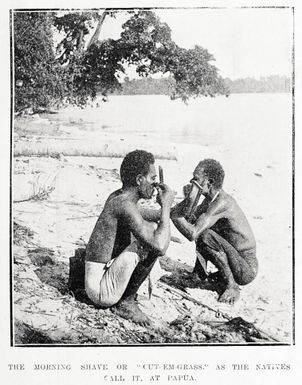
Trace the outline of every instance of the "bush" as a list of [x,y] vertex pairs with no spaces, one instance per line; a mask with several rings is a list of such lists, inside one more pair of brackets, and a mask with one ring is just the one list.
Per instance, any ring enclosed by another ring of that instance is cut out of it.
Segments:
[[14,62],[15,87],[15,111],[19,111],[27,108],[35,109],[39,107],[48,107],[54,103],[59,102],[64,92],[64,86],[61,81],[61,74],[62,70],[55,60],[55,56],[53,46],[52,19],[52,13],[43,12],[16,12],[14,15]]

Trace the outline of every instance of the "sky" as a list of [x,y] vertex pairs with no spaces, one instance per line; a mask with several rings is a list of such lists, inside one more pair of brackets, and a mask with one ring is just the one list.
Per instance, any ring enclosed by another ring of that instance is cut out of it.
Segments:
[[[280,75],[291,76],[292,32],[292,14],[289,8],[272,8],[268,9],[258,8],[229,8],[227,9],[178,9],[154,10],[161,20],[169,25],[172,31],[172,38],[180,47],[189,48],[197,44],[208,50],[217,59],[213,63],[219,70],[221,76],[233,79],[248,77],[260,78],[261,76]],[[115,19],[109,18],[105,21],[101,35],[103,39],[107,37],[117,38],[121,30],[121,24],[130,16],[122,15]]]

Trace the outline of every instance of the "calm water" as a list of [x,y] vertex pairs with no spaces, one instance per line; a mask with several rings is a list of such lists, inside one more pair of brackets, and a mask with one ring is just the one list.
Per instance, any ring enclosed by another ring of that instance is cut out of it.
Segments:
[[204,98],[192,100],[187,105],[180,101],[171,101],[167,96],[111,96],[108,103],[100,103],[100,107],[89,107],[83,110],[73,108],[69,108],[64,111],[64,115],[68,115],[75,121],[82,121],[84,129],[113,133],[123,137],[134,136],[142,139],[147,136],[151,139],[167,142],[206,145],[218,145],[222,143],[234,145],[234,141],[249,145],[262,140],[264,145],[270,147],[270,140],[279,148],[290,144],[291,134],[291,94],[236,94],[229,97]]
[[[171,147],[171,143],[176,143],[176,155],[184,175],[188,178],[199,160],[205,158],[214,158],[221,162],[229,176],[226,181],[226,187],[232,189],[236,184],[238,193],[242,189],[242,195],[246,194],[247,185],[255,199],[261,199],[261,207],[269,205],[272,198],[287,210],[283,212],[291,216],[292,178],[292,111],[291,94],[236,94],[229,97],[205,98],[193,100],[187,105],[180,101],[172,101],[166,96],[112,96],[109,102],[100,104],[100,107],[89,107],[83,110],[72,108],[64,110],[65,118],[80,125],[82,129],[94,132],[102,132],[108,136],[116,135],[117,152],[126,142],[135,143],[134,148],[143,148],[155,153],[158,148]],[[249,176],[259,174],[258,184],[253,185],[254,179]],[[283,186],[276,195],[277,185]],[[106,139],[95,136],[95,141]],[[167,174],[167,181],[174,185],[174,180],[170,181]]]

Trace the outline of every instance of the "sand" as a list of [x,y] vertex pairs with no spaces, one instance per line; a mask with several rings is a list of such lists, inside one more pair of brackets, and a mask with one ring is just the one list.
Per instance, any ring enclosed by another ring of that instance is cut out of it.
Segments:
[[[79,331],[81,319],[78,306],[74,306],[75,300],[69,296],[66,284],[69,257],[73,256],[75,248],[85,245],[109,193],[120,187],[118,172],[122,158],[86,156],[19,156],[14,158],[13,203],[13,219],[19,224],[30,228],[33,232],[32,244],[14,246],[14,257],[20,262],[14,264],[15,285],[14,304],[14,315],[16,322],[22,322],[40,331],[58,343],[86,343],[85,337]],[[218,293],[197,288],[187,290],[188,294],[217,312],[212,314],[206,312],[202,307],[167,292],[161,285],[159,279],[168,273],[158,265],[153,273],[155,286],[152,298],[148,300],[146,284],[139,292],[142,309],[152,318],[157,326],[167,325],[181,316],[190,315],[194,319],[214,322],[218,313],[226,313],[230,318],[241,317],[257,326],[282,343],[292,343],[292,276],[291,199],[289,186],[274,189],[272,194],[272,186],[280,186],[280,181],[289,182],[288,166],[277,157],[265,158],[265,151],[256,149],[263,143],[251,143],[255,148],[255,157],[245,156],[244,143],[230,141],[226,144],[217,146],[172,145],[165,152],[177,160],[160,159],[156,161],[164,168],[165,180],[177,193],[176,198],[181,199],[181,187],[190,179],[192,169],[200,158],[213,157],[224,165],[226,173],[225,190],[234,196],[245,212],[255,232],[260,269],[255,281],[241,289],[241,297],[234,306],[218,303]],[[172,235],[180,239],[181,243],[171,242],[167,254],[167,259],[186,265],[189,270],[193,268],[195,257],[194,244],[190,243],[173,228]],[[28,252],[35,247],[47,248],[53,252],[54,264],[47,267],[58,279],[58,285],[43,279],[43,267],[34,265],[28,259]],[[77,131],[59,127],[56,133],[58,142],[65,138],[91,142],[114,143],[116,136]],[[129,343],[141,341],[138,337],[116,338],[113,332],[106,334],[103,326],[102,333],[96,332],[95,343],[124,343],[128,339]],[[191,340],[181,332],[172,342],[207,342],[204,334],[193,333]],[[77,327],[66,341],[59,336],[72,327],[68,305],[77,313]],[[219,343],[247,343],[243,338],[229,334],[219,338]],[[132,143],[130,137],[126,149],[147,145],[150,150],[157,147],[159,143],[148,141]],[[94,310],[81,304],[81,311],[89,318],[88,311],[96,319],[101,316]],[[37,140],[47,143],[47,137],[31,133],[30,142]],[[26,146],[26,138],[15,137],[16,146]],[[105,316],[118,328],[117,320],[106,311]],[[54,272],[58,265],[64,267],[61,274]],[[240,147],[242,158],[229,156],[237,153]],[[68,307],[62,303],[62,297],[67,296]],[[47,126],[51,122],[43,118],[43,124]],[[155,342],[164,341],[157,336]]]

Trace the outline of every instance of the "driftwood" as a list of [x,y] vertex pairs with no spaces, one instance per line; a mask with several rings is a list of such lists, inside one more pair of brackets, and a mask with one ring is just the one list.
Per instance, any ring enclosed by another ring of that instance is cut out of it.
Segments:
[[[234,318],[227,314],[214,309],[198,300],[194,298],[188,294],[178,289],[172,287],[162,282],[158,282],[158,285],[164,289],[174,294],[181,296],[181,297],[198,305],[202,306],[215,313],[216,316],[224,318],[231,323]],[[271,340],[275,342],[280,342],[277,338],[264,331],[256,326],[256,328],[264,338]]]
[[217,317],[221,317],[224,318],[229,321],[233,318],[229,316],[225,313],[223,313],[219,311],[217,311],[209,306],[204,304],[204,303],[194,298],[188,294],[180,290],[170,286],[162,282],[158,282],[158,285],[164,289],[172,293],[180,296],[185,299],[198,305],[200,305],[206,308],[211,311],[215,312]]

